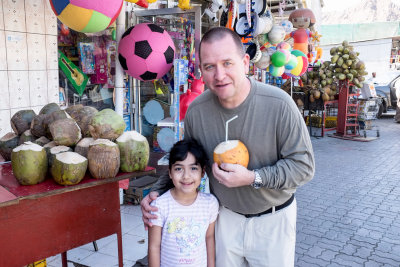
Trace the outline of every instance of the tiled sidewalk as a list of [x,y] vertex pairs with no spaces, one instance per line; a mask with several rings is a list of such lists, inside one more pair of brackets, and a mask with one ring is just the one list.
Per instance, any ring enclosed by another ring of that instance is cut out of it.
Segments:
[[[144,229],[141,216],[140,206],[128,205],[121,205],[121,211],[123,252],[124,266],[133,266],[137,260],[142,258],[147,255],[147,233]],[[98,251],[96,252],[92,243],[68,251],[67,255],[69,267],[83,266],[98,267],[105,267],[118,266],[117,239],[116,233],[103,239],[97,240]],[[61,254],[47,259],[47,266],[52,267],[58,267],[62,266],[61,261]]]

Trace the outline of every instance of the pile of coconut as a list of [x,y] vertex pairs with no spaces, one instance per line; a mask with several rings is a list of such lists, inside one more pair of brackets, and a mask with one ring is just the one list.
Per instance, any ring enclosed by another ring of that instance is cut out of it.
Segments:
[[44,181],[49,172],[57,184],[66,185],[73,185],[81,182],[88,170],[91,176],[97,179],[114,178],[119,171],[126,172],[143,171],[147,166],[150,154],[148,140],[136,131],[123,132],[126,126],[123,118],[112,109],[106,109],[99,111],[95,108],[81,105],[72,106],[64,110],[54,103],[50,103],[43,107],[37,116],[33,110],[21,110],[14,114],[10,121],[13,131],[3,136],[0,140],[0,153],[5,160],[11,162],[14,175],[21,185],[33,185]]

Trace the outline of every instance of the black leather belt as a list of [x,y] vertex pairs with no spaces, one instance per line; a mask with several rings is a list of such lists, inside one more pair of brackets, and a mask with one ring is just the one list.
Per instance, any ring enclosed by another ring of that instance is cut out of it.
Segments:
[[[256,214],[243,214],[236,212],[237,213],[246,217],[246,218],[259,217],[259,216],[267,214],[272,213],[273,208],[271,208],[267,210]],[[288,206],[293,202],[294,198],[294,194],[292,194],[292,196],[284,203],[278,206],[275,206],[275,211],[277,211],[287,207]]]

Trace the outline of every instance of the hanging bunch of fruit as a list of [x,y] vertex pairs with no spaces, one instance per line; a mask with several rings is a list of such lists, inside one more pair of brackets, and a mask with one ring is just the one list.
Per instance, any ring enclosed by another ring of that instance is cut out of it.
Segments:
[[301,79],[303,83],[303,91],[309,94],[309,99],[311,103],[320,98],[326,101],[335,99],[335,95],[338,93],[338,85],[339,81],[346,80],[359,88],[363,87],[364,76],[368,74],[365,70],[365,63],[358,58],[360,52],[355,52],[353,47],[347,41],[343,41],[342,45],[330,48],[331,60],[329,61],[325,61],[319,66],[301,76]]

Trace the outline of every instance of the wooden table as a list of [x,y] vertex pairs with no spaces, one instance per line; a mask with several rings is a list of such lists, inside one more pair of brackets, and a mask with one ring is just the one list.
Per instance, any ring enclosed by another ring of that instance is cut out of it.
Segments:
[[0,165],[0,266],[18,267],[62,253],[63,266],[67,267],[67,258],[66,251],[113,234],[117,234],[119,267],[123,266],[119,189],[118,181],[125,179],[156,173],[154,168],[147,167],[145,171],[129,173],[120,173],[114,178],[100,180],[94,179],[88,174],[79,184],[72,186],[62,186],[55,183],[50,177],[40,184],[28,186],[21,186],[14,177],[10,163]]

